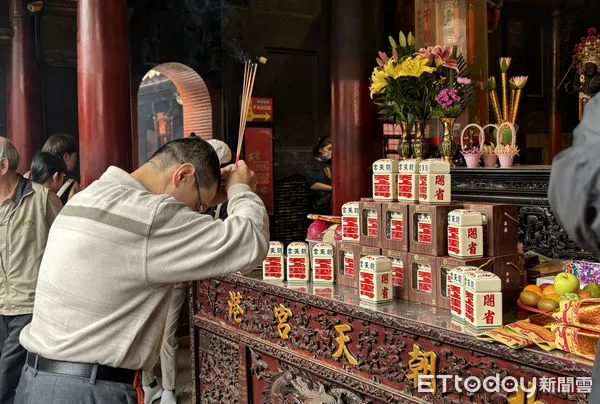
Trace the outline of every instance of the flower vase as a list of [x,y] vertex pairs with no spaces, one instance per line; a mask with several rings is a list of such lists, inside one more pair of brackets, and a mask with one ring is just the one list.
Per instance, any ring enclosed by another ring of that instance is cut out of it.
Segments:
[[484,165],[487,168],[495,168],[498,157],[495,153],[491,154],[486,153],[481,157],[483,157]]
[[415,122],[415,138],[413,144],[413,152],[416,159],[423,159],[426,155],[428,151],[428,144],[425,139],[425,122],[420,120]]
[[496,157],[498,157],[501,169],[502,168],[508,168],[512,167],[514,158],[514,155],[508,154],[500,154]]
[[454,139],[453,133],[453,129],[456,118],[440,118],[443,128],[443,134],[442,139],[439,145],[439,150],[445,161],[447,161],[453,166],[452,158],[458,149],[458,145]]
[[410,133],[409,126],[407,122],[400,122],[399,125],[401,126],[402,134],[401,140],[398,145],[398,153],[402,160],[410,159],[411,152]]

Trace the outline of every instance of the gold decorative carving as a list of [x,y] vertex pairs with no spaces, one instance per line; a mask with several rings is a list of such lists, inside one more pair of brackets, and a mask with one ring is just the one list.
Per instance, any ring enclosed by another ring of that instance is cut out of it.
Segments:
[[339,324],[334,327],[337,335],[335,339],[338,345],[337,351],[331,356],[335,358],[340,358],[344,354],[349,363],[356,366],[358,363],[355,357],[351,353],[348,348],[346,344],[351,341],[351,338],[344,333],[348,332],[352,332],[352,327],[348,324]]
[[434,351],[428,352],[423,352],[419,344],[413,344],[413,350],[409,354],[411,358],[408,362],[410,374],[407,375],[407,379],[412,380],[414,388],[418,388],[420,386],[429,385],[429,389],[435,396],[436,390],[436,375],[437,355]]
[[291,310],[283,305],[284,304],[279,304],[279,306],[275,306],[274,311],[274,315],[278,323],[277,328],[278,334],[281,339],[287,340],[291,331],[291,326],[287,322],[289,318],[293,316],[293,314]]
[[240,292],[235,292],[229,291],[229,299],[227,303],[229,307],[228,314],[229,318],[237,323],[241,323],[244,312],[243,308],[240,305],[243,298]]

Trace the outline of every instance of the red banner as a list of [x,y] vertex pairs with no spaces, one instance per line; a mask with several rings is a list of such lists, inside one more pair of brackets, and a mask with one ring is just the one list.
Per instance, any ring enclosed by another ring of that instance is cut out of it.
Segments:
[[272,152],[272,128],[266,128],[246,127],[245,136],[245,149],[246,161],[250,169],[255,172],[257,180],[257,187],[256,192],[262,199],[269,215],[273,214],[273,174],[272,165],[273,161]]

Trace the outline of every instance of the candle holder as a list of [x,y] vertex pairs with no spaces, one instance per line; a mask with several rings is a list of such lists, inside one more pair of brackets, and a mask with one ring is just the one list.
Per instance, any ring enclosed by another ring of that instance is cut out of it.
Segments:
[[423,159],[428,151],[428,145],[425,140],[425,136],[424,132],[425,128],[425,122],[420,120],[415,121],[415,138],[413,144],[413,152],[416,159]]
[[400,124],[402,131],[402,135],[401,140],[398,146],[398,153],[402,160],[410,159],[411,154],[411,150],[410,133],[409,126],[407,122],[402,121]]

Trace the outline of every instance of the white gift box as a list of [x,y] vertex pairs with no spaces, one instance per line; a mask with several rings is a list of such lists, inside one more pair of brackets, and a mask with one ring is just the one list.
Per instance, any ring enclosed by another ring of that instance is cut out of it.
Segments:
[[345,241],[360,242],[360,222],[359,218],[360,214],[359,203],[360,202],[355,201],[351,202],[348,202],[342,205],[342,240]]
[[293,242],[288,245],[287,250],[287,278],[288,282],[308,282],[310,279],[310,262],[309,257],[308,244],[304,242]]
[[405,270],[405,264],[403,259],[397,258],[391,258],[392,278],[392,285],[395,286],[404,287],[405,278],[404,274]]
[[404,201],[413,202],[419,200],[419,164],[417,160],[404,160],[399,163],[398,174],[397,197],[399,201]]
[[481,213],[469,210],[460,209],[453,211],[448,214],[448,255],[461,258],[477,258],[483,256],[483,247],[484,243],[482,222],[483,224],[483,218]]
[[451,200],[450,163],[444,160],[432,159],[420,161],[419,168],[419,202],[426,203],[449,203]]
[[367,211],[366,209],[367,223],[367,235],[370,237],[378,237],[379,233],[378,215],[376,210],[372,209],[368,209]]
[[433,272],[431,266],[427,264],[420,263],[417,265],[416,276],[416,291],[430,294],[433,293]]
[[334,280],[334,259],[333,246],[328,243],[317,243],[312,250],[312,276],[314,284],[319,283],[333,284]]
[[373,199],[383,201],[395,201],[397,198],[397,184],[398,160],[386,159],[375,161],[372,166],[373,170]]
[[365,256],[360,259],[359,286],[359,295],[360,299],[370,302],[382,302],[391,300],[393,298],[392,277],[391,262],[387,257],[381,256]]
[[450,174],[419,174],[419,202],[424,203],[433,203],[446,204],[451,202],[451,191]]
[[266,257],[263,263],[263,280],[276,280],[283,281],[285,277],[285,269],[284,262],[285,258],[284,253],[284,247],[283,243],[276,241],[271,241],[269,244],[269,249]]
[[355,270],[354,265],[355,267],[354,260],[354,253],[351,251],[345,251],[344,254],[343,265],[344,271],[344,275],[349,276],[354,276]]
[[501,279],[496,275],[490,272],[480,270],[471,272],[465,274],[464,298],[465,306],[464,311],[465,321],[469,324],[475,327],[496,327],[501,326],[503,322],[502,315],[502,304]]
[[426,213],[422,213],[417,216],[417,239],[418,243],[427,244],[431,244],[433,235],[432,230],[433,232],[432,225],[432,219],[430,214]]
[[402,240],[403,238],[405,222],[404,219],[404,215],[400,212],[390,212],[389,230],[388,234],[390,240]]
[[464,320],[464,306],[465,276],[467,272],[472,272],[480,270],[476,267],[455,267],[447,272],[447,295],[450,300],[450,308],[452,316],[460,320]]

